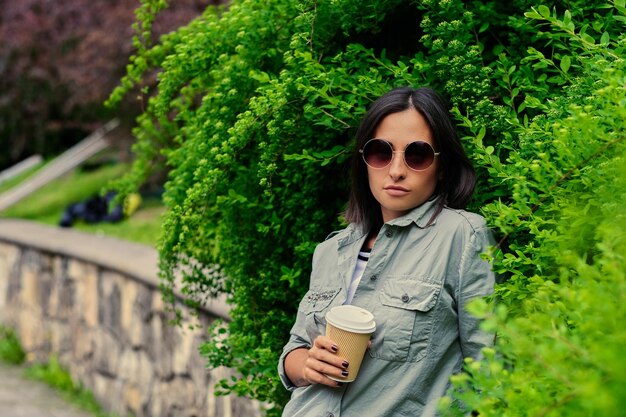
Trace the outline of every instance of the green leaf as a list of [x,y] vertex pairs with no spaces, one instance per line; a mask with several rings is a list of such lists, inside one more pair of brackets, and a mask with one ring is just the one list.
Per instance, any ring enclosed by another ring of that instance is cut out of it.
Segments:
[[481,140],[485,137],[486,131],[486,127],[482,125],[477,135],[476,136],[476,140],[479,141],[483,141]]
[[567,73],[571,65],[571,57],[567,55],[563,56],[560,62],[560,66],[561,70],[565,73]]
[[619,15],[617,16],[613,16],[613,19],[619,21],[623,23],[626,23],[626,16],[623,16]]
[[261,71],[251,70],[249,73],[250,78],[254,79],[260,83],[266,83],[270,81],[270,75],[265,72]]
[[549,18],[551,15],[550,9],[546,6],[544,5],[539,5],[538,8],[539,13],[542,17],[547,18]]
[[534,10],[534,8],[533,7],[533,11],[524,13],[524,16],[530,19],[541,19],[542,17],[541,15]]
[[595,39],[591,36],[586,33],[582,33],[581,36],[582,39],[586,42],[590,44],[595,44]]
[[608,45],[610,41],[610,36],[608,32],[606,30],[602,35],[601,37],[600,44],[604,45]]
[[570,11],[568,10],[567,9],[564,13],[563,23],[567,26],[571,21],[572,16]]

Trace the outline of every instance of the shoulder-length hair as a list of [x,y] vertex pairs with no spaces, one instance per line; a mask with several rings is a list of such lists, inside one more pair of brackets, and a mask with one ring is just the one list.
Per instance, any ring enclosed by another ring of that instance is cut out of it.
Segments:
[[436,152],[440,152],[438,170],[438,183],[432,198],[437,198],[435,211],[429,222],[433,221],[445,206],[460,209],[465,208],[471,198],[476,182],[476,175],[472,165],[464,151],[451,119],[447,105],[441,96],[431,88],[417,88],[402,87],[392,90],[379,98],[373,103],[362,120],[356,133],[356,148],[353,153],[351,170],[352,186],[345,217],[348,222],[357,224],[366,232],[379,229],[383,223],[381,208],[370,189],[368,179],[367,168],[359,152],[368,140],[372,139],[378,126],[387,115],[413,108],[423,116],[430,127]]

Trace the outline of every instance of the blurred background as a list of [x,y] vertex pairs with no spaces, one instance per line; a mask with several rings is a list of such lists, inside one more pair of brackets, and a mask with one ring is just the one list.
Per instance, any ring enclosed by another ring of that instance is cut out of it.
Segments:
[[[103,103],[120,82],[133,50],[135,11],[140,5],[139,0],[30,0],[18,1],[0,0],[0,150],[0,173],[36,156],[38,160],[18,175],[0,175],[0,194],[10,190],[42,170],[49,162],[81,141],[111,120],[120,121],[115,130],[107,135],[108,146],[61,177],[38,189],[4,210],[0,209],[0,217],[16,217],[52,224],[60,224],[70,205],[95,199],[111,179],[117,178],[128,169],[134,140],[130,129],[134,120],[144,107],[144,97],[140,91],[126,96],[125,100],[114,109],[105,107]],[[77,222],[72,226],[88,231],[120,236],[153,246],[159,232],[159,219],[162,212],[160,191],[166,172],[159,172],[145,185],[143,198],[133,200],[133,211],[138,210],[135,218],[118,228],[105,223],[98,224]],[[217,0],[177,0],[157,16],[152,29],[153,41],[188,22],[200,14],[208,5],[223,3]],[[151,74],[144,83],[156,84],[156,74]]]
[[[0,171],[33,154],[41,154],[45,159],[58,154],[87,135],[103,122],[116,116],[124,122],[131,121],[141,108],[141,99],[128,99],[118,110],[105,109],[102,104],[124,74],[132,49],[134,11],[139,5],[138,0],[31,0],[17,1],[1,0],[0,6],[0,145],[3,150],[0,154]],[[203,11],[212,0],[181,0],[175,2],[157,18],[154,27],[155,38],[186,23]]]

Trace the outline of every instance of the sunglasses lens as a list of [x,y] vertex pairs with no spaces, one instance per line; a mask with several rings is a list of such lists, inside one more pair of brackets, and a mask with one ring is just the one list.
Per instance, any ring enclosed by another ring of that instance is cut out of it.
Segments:
[[370,140],[365,146],[363,150],[363,157],[366,164],[374,168],[382,168],[386,166],[391,162],[393,154],[392,149],[390,144],[382,140]]
[[434,161],[435,155],[432,146],[426,142],[421,141],[417,141],[409,144],[405,150],[404,156],[407,165],[414,170],[426,170]]

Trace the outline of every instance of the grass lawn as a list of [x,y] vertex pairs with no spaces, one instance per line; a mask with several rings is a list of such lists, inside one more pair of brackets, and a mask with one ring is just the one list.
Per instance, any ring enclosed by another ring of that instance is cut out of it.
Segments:
[[[32,194],[0,213],[0,217],[26,219],[52,225],[58,225],[64,211],[69,204],[81,201],[98,194],[106,187],[109,181],[119,177],[129,168],[125,164],[108,164],[95,169],[86,171],[79,168],[49,183]],[[149,245],[154,247],[160,234],[161,216],[165,210],[159,198],[150,198],[142,201],[140,208],[128,218],[116,223],[108,223],[88,224],[81,222],[74,223],[73,228],[91,233],[116,237]],[[29,175],[27,174],[7,184],[3,182],[0,192],[4,191]]]
[[15,176],[9,179],[3,180],[5,181],[0,182],[0,194],[10,189],[25,179],[29,177],[34,173],[46,165],[47,164],[43,162],[38,163],[40,164],[35,165]]

